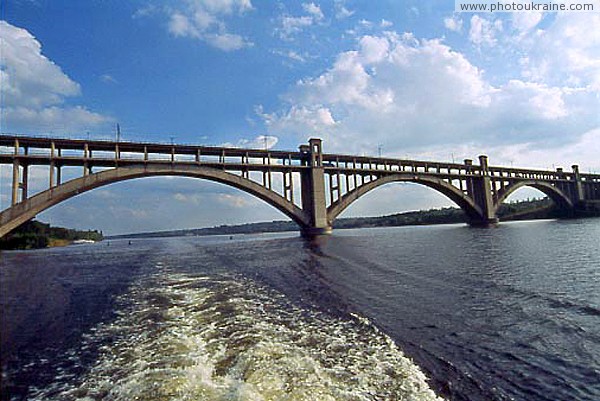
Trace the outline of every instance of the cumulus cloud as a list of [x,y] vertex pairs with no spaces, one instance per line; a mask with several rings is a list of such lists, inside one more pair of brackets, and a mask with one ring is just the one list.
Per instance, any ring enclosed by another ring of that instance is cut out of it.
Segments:
[[2,108],[3,129],[28,132],[52,130],[75,130],[92,128],[108,121],[109,118],[90,111],[81,106],[64,106],[65,99],[81,95],[81,86],[65,74],[60,67],[43,55],[41,43],[27,30],[13,26],[5,21],[0,21],[0,38],[3,47],[2,57],[0,61],[0,79],[3,95],[1,108]]
[[331,67],[321,75],[302,79],[284,97],[288,104],[285,108],[269,113],[259,112],[272,135],[294,135],[299,140],[305,140],[307,136],[318,135],[326,140],[327,150],[359,152],[372,148],[374,143],[384,144],[389,155],[403,156],[407,149],[416,150],[440,145],[445,147],[468,143],[480,148],[536,142],[540,147],[554,147],[573,142],[586,132],[598,127],[597,114],[598,92],[590,88],[575,88],[513,79],[501,84],[492,84],[486,79],[482,70],[471,63],[464,55],[438,40],[418,40],[410,34],[400,35],[388,32],[379,36],[365,35],[358,40],[355,49],[340,53]]
[[571,171],[571,164],[580,164],[582,171],[600,173],[600,162],[597,156],[600,152],[600,128],[596,128],[584,133],[572,142],[560,147],[549,148],[545,147],[540,147],[539,144],[530,142],[492,148],[490,153],[494,155],[494,163],[499,164],[520,166],[547,169],[552,169],[556,167],[562,167],[567,171]]
[[318,105],[308,106],[309,107],[301,106],[302,107],[293,106],[288,110],[282,113],[258,113],[264,120],[269,129],[274,132],[283,132],[295,134],[299,136],[306,135],[310,136],[317,135],[322,135],[335,127],[336,122],[329,109]]
[[318,21],[323,19],[324,15],[320,7],[314,3],[303,3],[301,7],[305,10],[304,11],[313,16],[314,19]]
[[10,107],[5,109],[6,123],[6,127],[19,127],[18,130],[24,129],[28,132],[57,131],[61,132],[86,129],[92,127],[98,126],[111,120],[100,114],[92,112],[80,106],[68,107],[50,106],[38,109],[23,107]]
[[302,7],[306,15],[298,16],[284,15],[280,16],[280,23],[276,31],[281,39],[287,40],[291,40],[295,34],[296,34],[311,26],[320,22],[325,18],[320,6],[314,3],[303,3]]
[[444,26],[448,29],[455,32],[460,32],[462,29],[463,20],[455,16],[451,16],[453,17],[448,17],[444,19]]
[[591,86],[595,91],[600,91],[600,29],[600,13],[559,13],[548,27],[536,31],[520,44],[528,56],[522,60],[523,74],[528,79],[540,82],[553,83],[567,83],[573,86]]
[[502,21],[498,19],[492,21],[482,18],[477,15],[473,15],[470,22],[469,38],[472,43],[478,46],[494,46],[497,42],[496,36],[498,32],[502,31]]
[[5,103],[8,107],[18,105],[34,107],[60,103],[64,97],[80,95],[80,86],[69,78],[60,67],[41,54],[41,44],[26,30],[11,25],[4,21],[0,21],[0,34],[3,40],[2,71],[3,90],[6,95]]
[[[168,30],[174,37],[186,37],[199,40],[223,51],[232,51],[252,46],[252,43],[240,35],[229,32],[226,24],[225,19],[234,15],[241,15],[252,9],[251,0],[226,0],[222,1],[212,0],[186,0],[182,7],[174,8],[169,7],[164,10],[168,15]],[[138,11],[135,16],[146,14]]]
[[542,19],[543,15],[541,12],[517,12],[512,14],[512,27],[519,31],[520,35],[524,35],[528,33],[539,24]]
[[305,28],[313,25],[314,19],[312,16],[303,16],[299,17],[287,16],[282,16],[280,26],[279,33],[280,37],[284,39],[288,39],[294,34],[300,32]]

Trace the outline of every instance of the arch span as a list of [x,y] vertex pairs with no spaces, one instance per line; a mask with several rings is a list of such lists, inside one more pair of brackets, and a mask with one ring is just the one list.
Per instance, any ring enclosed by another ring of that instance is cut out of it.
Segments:
[[24,201],[3,211],[0,215],[0,238],[6,234],[43,211],[78,194],[106,185],[116,182],[145,177],[160,176],[180,176],[205,179],[225,184],[237,188],[261,199],[273,206],[289,217],[302,228],[309,225],[308,219],[301,209],[278,194],[250,180],[234,174],[212,168],[199,166],[162,166],[143,165],[114,168],[74,179],[55,187],[39,193]]
[[445,181],[437,177],[421,175],[417,176],[411,173],[398,173],[400,174],[387,175],[365,184],[351,191],[334,203],[328,209],[328,217],[330,224],[348,207],[359,198],[365,194],[383,185],[393,182],[412,182],[424,185],[433,189],[443,194],[457,204],[467,215],[470,220],[480,220],[483,214],[479,206],[476,205],[473,200],[459,189]]
[[512,194],[519,189],[525,187],[532,187],[542,192],[550,198],[557,205],[562,208],[572,209],[574,206],[572,200],[563,191],[549,183],[531,180],[526,181],[521,181],[508,187],[503,191],[500,192],[497,200],[494,206],[496,212],[504,201]]

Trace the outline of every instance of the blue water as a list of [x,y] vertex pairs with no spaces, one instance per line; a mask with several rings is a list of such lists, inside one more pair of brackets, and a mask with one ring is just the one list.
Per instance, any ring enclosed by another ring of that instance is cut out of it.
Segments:
[[319,242],[305,242],[294,233],[229,237],[190,237],[124,241],[24,252],[6,252],[0,255],[1,312],[2,399],[129,399],[368,400],[396,399],[505,400],[600,400],[600,219],[506,223],[494,229],[472,229],[462,225],[342,230]]

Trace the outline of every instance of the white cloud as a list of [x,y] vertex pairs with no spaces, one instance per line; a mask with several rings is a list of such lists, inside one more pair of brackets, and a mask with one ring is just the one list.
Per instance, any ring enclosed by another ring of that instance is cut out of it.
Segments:
[[100,80],[106,83],[116,84],[118,82],[114,77],[109,74],[104,74],[100,76]]
[[562,146],[577,140],[586,132],[597,128],[598,92],[590,88],[574,88],[512,79],[502,84],[492,84],[486,80],[483,71],[475,66],[463,55],[438,40],[418,40],[409,34],[386,33],[380,36],[362,36],[355,49],[340,53],[331,67],[320,76],[303,78],[284,98],[288,104],[287,108],[274,112],[259,112],[271,133],[279,136],[292,135],[299,141],[315,135],[325,138],[327,150],[360,153],[373,147],[373,143],[384,144],[387,154],[403,156],[407,150],[422,151],[433,146],[456,147],[465,142],[480,149],[517,144],[536,144],[548,148]]
[[318,21],[323,19],[324,15],[320,7],[314,3],[303,3],[302,6],[304,10],[304,11],[308,13],[314,17],[314,19]]
[[92,112],[80,106],[68,107],[49,106],[38,109],[22,107],[9,107],[4,110],[6,121],[6,127],[17,127],[28,132],[46,132],[53,131],[66,132],[98,126],[111,120],[100,114]]
[[274,147],[278,142],[278,137],[274,136],[266,135],[260,135],[252,139],[240,139],[235,143],[227,142],[221,145],[227,147],[235,147],[255,149],[270,149]]
[[171,15],[169,23],[169,31],[175,36],[190,36],[196,38],[200,38],[200,32],[187,16],[177,12],[176,12]]
[[523,74],[526,78],[539,82],[556,83],[567,83],[573,86],[590,86],[600,92],[600,28],[600,13],[558,13],[551,25],[543,29],[539,29],[520,44],[527,57],[522,60]]
[[517,12],[512,14],[512,26],[521,33],[519,35],[525,35],[538,25],[538,23],[542,20],[543,14],[540,12]]
[[226,33],[221,34],[211,34],[206,36],[206,41],[212,46],[224,51],[231,51],[240,49],[244,47],[249,47],[253,46],[253,44],[244,40],[241,36],[234,34]]
[[65,97],[80,95],[81,90],[79,84],[70,79],[58,66],[41,53],[41,45],[27,30],[16,27],[4,21],[0,21],[0,34],[2,38],[3,53],[1,61],[2,69],[2,89],[5,95],[5,106],[18,106],[39,107],[50,104],[60,104]]
[[313,25],[314,19],[312,16],[303,16],[299,17],[285,16],[281,16],[281,28],[279,29],[280,37],[284,39],[288,39],[294,34],[300,32],[305,28]]
[[0,39],[2,43],[2,57],[0,61],[0,84],[3,92],[2,109],[3,130],[31,132],[35,131],[60,130],[67,131],[93,128],[111,119],[88,110],[81,106],[64,106],[66,98],[80,95],[81,91],[80,85],[67,76],[60,67],[43,55],[41,45],[27,30],[16,27],[4,21],[0,21]]
[[132,16],[134,19],[147,17],[160,12],[160,10],[158,6],[154,4],[148,4],[136,10]]
[[231,14],[235,12],[242,13],[248,11],[252,9],[252,5],[250,0],[194,0],[191,2],[197,5],[210,12],[220,14]]
[[502,164],[507,165],[512,163],[516,166],[550,169],[557,167],[562,167],[567,171],[571,171],[571,164],[579,164],[583,172],[590,172],[600,173],[600,162],[597,155],[600,154],[600,127],[586,132],[574,141],[561,147],[548,148],[539,146],[535,143],[526,143],[502,147],[492,150],[497,164]]
[[462,30],[463,20],[455,16],[451,16],[453,17],[448,17],[444,19],[444,26],[448,29],[455,32],[459,32]]
[[[169,16],[168,27],[169,32],[176,37],[186,37],[199,40],[223,51],[233,51],[252,46],[252,43],[240,35],[228,32],[225,19],[235,15],[242,15],[252,9],[251,0],[188,0],[183,7],[177,8],[168,7],[164,10]],[[135,16],[143,16],[147,14],[138,10]]]
[[355,12],[350,10],[345,7],[344,0],[334,0],[334,3],[335,15],[337,19],[344,19],[349,17],[353,15]]
[[388,28],[394,25],[393,24],[391,21],[390,21],[383,19],[382,19],[380,23],[380,27],[386,29],[384,28]]
[[218,195],[217,200],[221,203],[238,208],[243,208],[254,205],[259,202],[258,200],[247,195],[238,195],[222,193]]
[[359,25],[365,28],[372,28],[373,24],[374,23],[370,21],[365,19],[362,19],[358,21],[358,23]]
[[287,57],[293,60],[301,62],[305,62],[306,61],[306,57],[301,55],[294,51],[291,51],[291,50],[286,53]]
[[291,40],[295,34],[297,34],[309,27],[319,23],[324,19],[324,15],[320,7],[314,3],[303,3],[302,7],[306,15],[298,16],[282,15],[280,18],[280,25],[276,30],[280,38],[286,40]]
[[469,40],[477,46],[485,45],[490,47],[495,45],[497,41],[496,34],[502,30],[502,21],[498,19],[492,21],[482,18],[477,15],[473,15],[470,22]]
[[305,136],[322,135],[335,127],[336,121],[328,108],[316,105],[311,107],[299,107],[293,106],[284,113],[279,114],[275,113],[270,114],[262,112],[262,108],[257,111],[259,115],[263,118],[270,131],[275,132],[284,132],[288,134],[294,134],[298,136]]
[[310,56],[306,53],[301,54],[295,51],[291,50],[272,50],[272,53],[275,54],[282,56],[290,60],[291,60],[302,63],[306,62],[309,57],[310,59]]
[[180,202],[188,202],[189,200],[189,196],[186,196],[185,194],[178,192],[173,195],[173,199]]
[[[525,142],[513,144],[503,144],[488,146],[484,149],[480,145],[473,143],[465,143],[452,148],[457,161],[462,161],[463,158],[472,158],[476,155],[485,153],[489,156],[490,164],[497,166],[510,166],[539,169],[553,169],[560,166],[566,171],[571,171],[572,164],[579,164],[583,172],[593,172],[600,173],[600,161],[597,156],[600,152],[600,128],[596,128],[584,133],[571,142],[558,147],[548,147],[542,146],[537,142]],[[450,155],[447,147],[434,146],[427,151],[420,153],[417,157],[433,160],[447,160]]]

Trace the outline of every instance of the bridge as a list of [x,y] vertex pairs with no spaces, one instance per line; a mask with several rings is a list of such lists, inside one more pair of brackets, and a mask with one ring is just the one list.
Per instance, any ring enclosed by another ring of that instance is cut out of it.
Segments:
[[[599,207],[600,203],[600,175],[581,173],[575,164],[568,173],[561,168],[551,171],[489,166],[487,156],[479,156],[476,164],[468,158],[462,163],[452,163],[323,153],[321,139],[311,139],[297,151],[264,150],[190,145],[29,137],[1,134],[0,139],[0,165],[10,165],[12,169],[11,205],[0,212],[0,238],[46,209],[82,193],[115,182],[154,176],[181,176],[205,179],[229,185],[258,197],[276,208],[297,223],[303,235],[309,236],[330,233],[335,219],[358,198],[382,185],[393,182],[411,182],[427,186],[447,196],[465,212],[470,226],[485,226],[498,222],[496,213],[501,203],[516,190],[525,186],[536,188],[546,194],[558,207],[572,214]],[[30,195],[30,170],[31,166],[48,166],[47,188]]]

